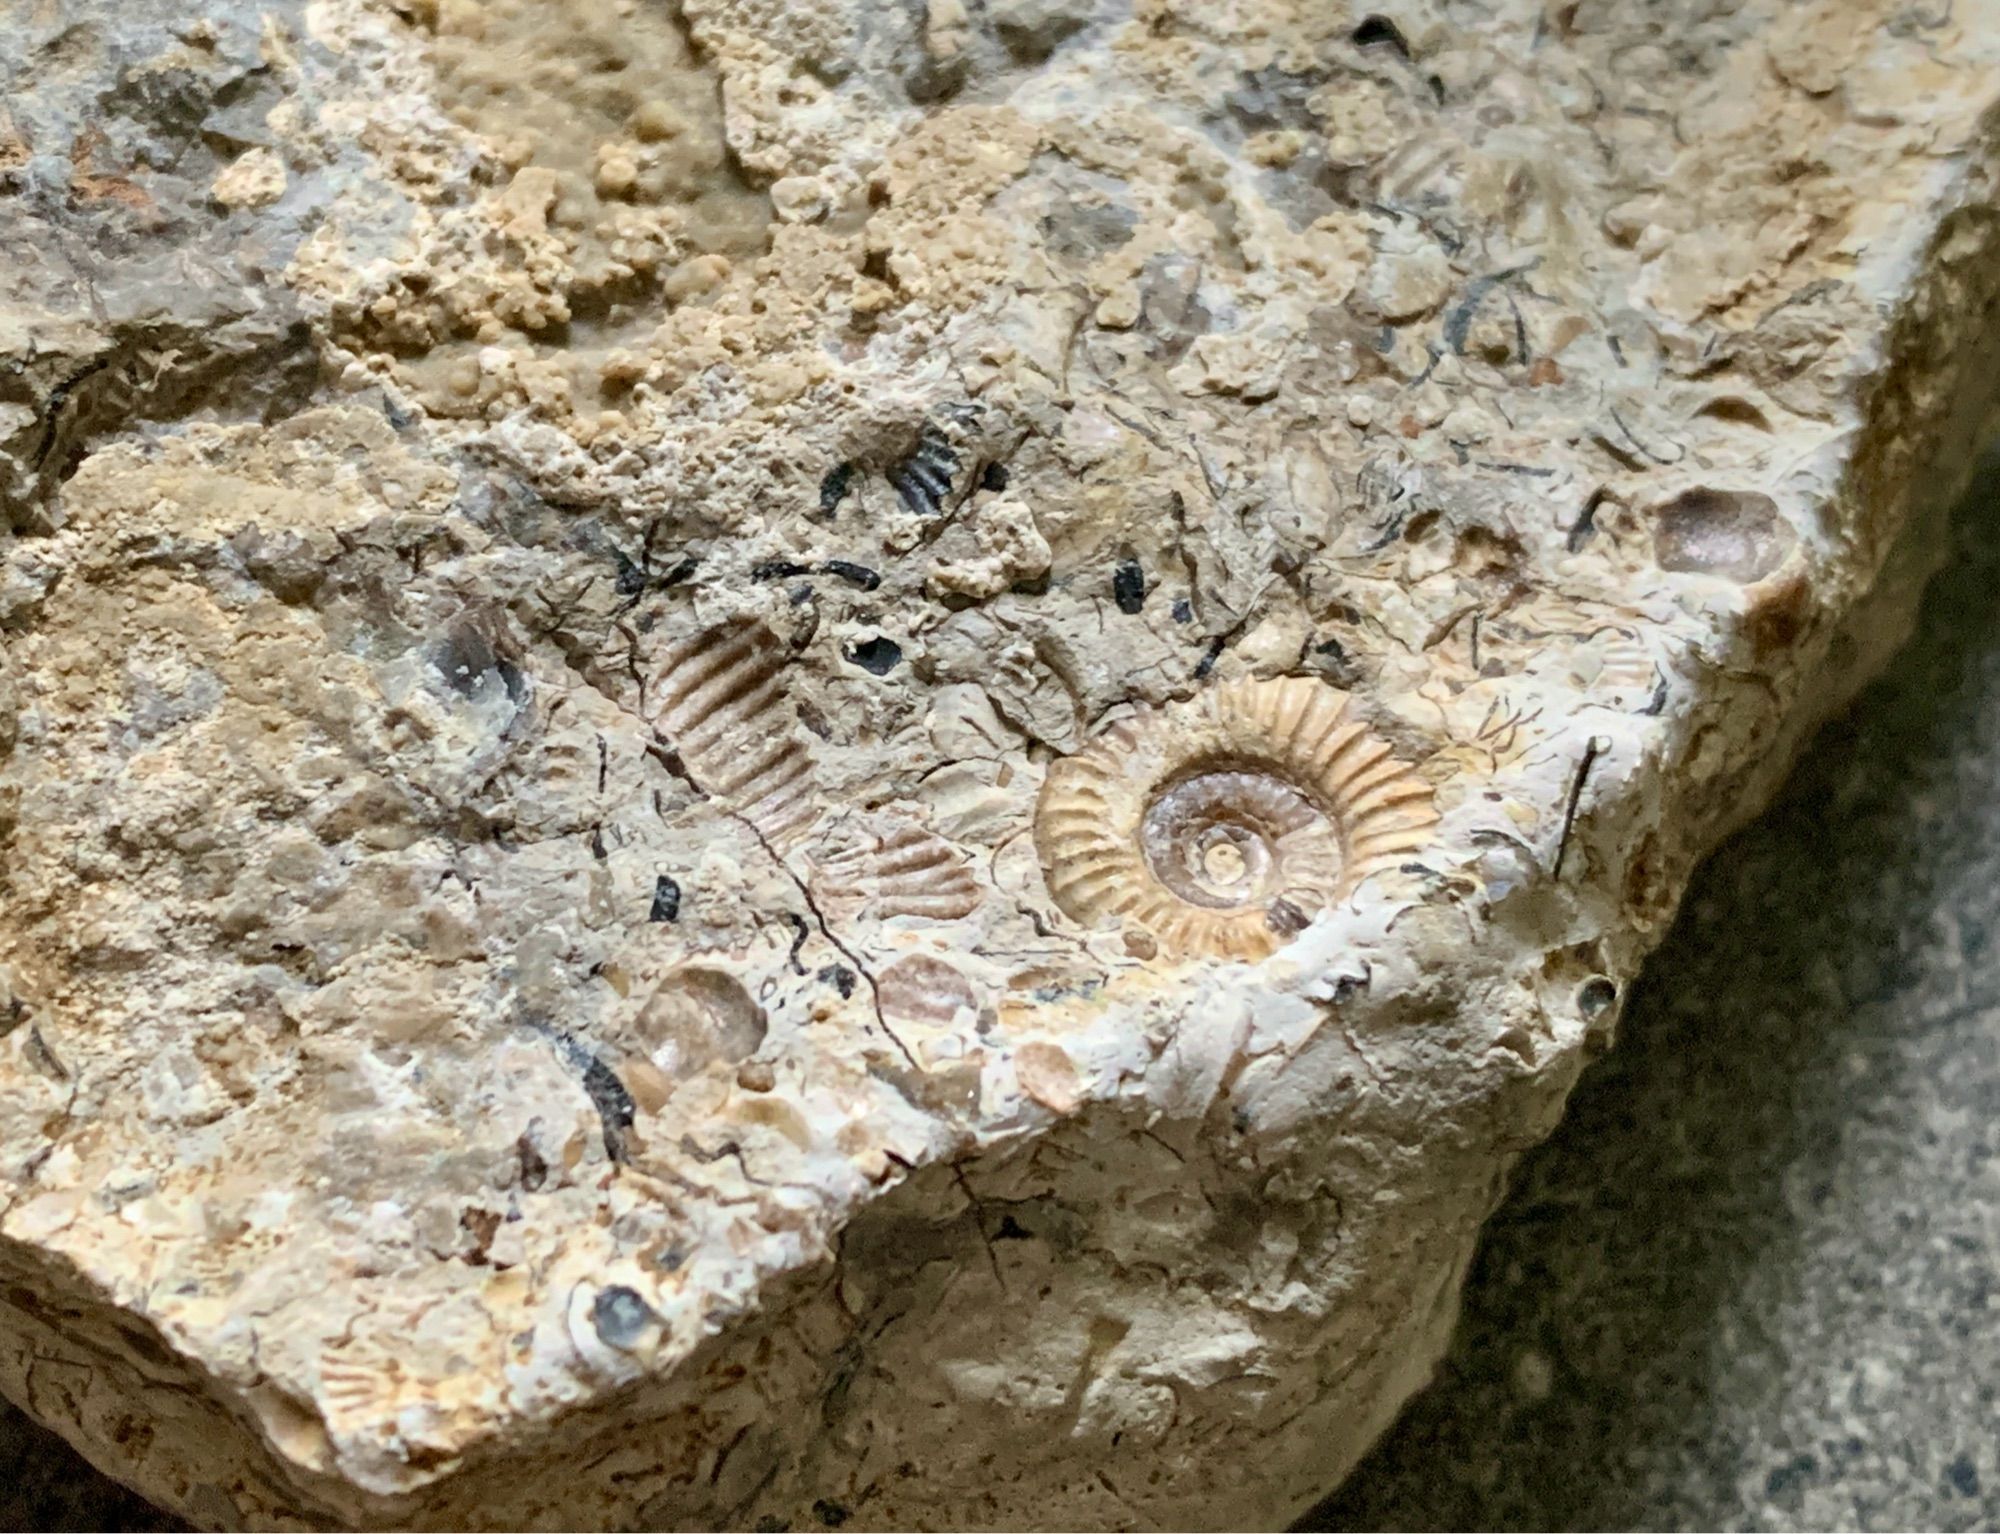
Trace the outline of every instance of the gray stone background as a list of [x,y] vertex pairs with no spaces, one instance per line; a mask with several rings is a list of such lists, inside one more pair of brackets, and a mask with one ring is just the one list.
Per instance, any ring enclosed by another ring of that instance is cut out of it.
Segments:
[[[1486,1236],[1451,1357],[1373,1455],[1303,1529],[1962,1529],[2000,1527],[2000,940],[2000,461],[1989,466],[1954,523],[1954,559],[1932,589],[1918,639],[1845,720],[1828,727],[1770,815],[1713,857],[1629,1003],[1618,1047],[1585,1078],[1557,1135],[1529,1158]],[[54,1530],[176,1528],[10,1409],[0,1406],[0,1525]]]

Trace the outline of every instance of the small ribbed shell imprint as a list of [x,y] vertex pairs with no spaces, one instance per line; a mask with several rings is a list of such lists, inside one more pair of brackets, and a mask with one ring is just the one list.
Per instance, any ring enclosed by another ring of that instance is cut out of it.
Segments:
[[337,1433],[349,1433],[387,1414],[399,1395],[400,1366],[393,1360],[357,1358],[330,1347],[319,1354],[318,1367],[321,1403],[330,1429]]
[[1435,820],[1430,787],[1393,756],[1389,746],[1348,715],[1348,696],[1314,679],[1226,683],[1190,701],[1126,719],[1050,770],[1036,811],[1035,836],[1049,890],[1065,913],[1089,926],[1119,918],[1150,931],[1170,954],[1252,960],[1267,955],[1370,874],[1423,848]]
[[942,921],[956,921],[972,914],[981,905],[981,888],[961,854],[945,839],[911,821],[897,820],[865,838],[862,845],[845,847],[820,863],[820,883],[835,906],[859,905],[875,921],[903,916]]
[[1620,630],[1612,630],[1599,638],[1596,647],[1600,663],[1593,687],[1593,691],[1641,704],[1650,698],[1659,680],[1658,667],[1650,651],[1636,635]]
[[812,763],[781,681],[786,655],[781,641],[760,623],[740,619],[671,645],[660,660],[647,694],[651,720],[703,790],[725,801],[776,846],[787,845],[812,826],[819,814]]

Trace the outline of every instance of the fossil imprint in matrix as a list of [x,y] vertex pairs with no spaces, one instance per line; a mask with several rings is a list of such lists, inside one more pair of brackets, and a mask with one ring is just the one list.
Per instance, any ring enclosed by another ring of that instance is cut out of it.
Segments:
[[1062,908],[1082,923],[1127,917],[1175,956],[1251,959],[1266,956],[1374,871],[1421,850],[1435,820],[1430,790],[1349,712],[1346,695],[1312,678],[1231,683],[1114,726],[1083,752],[1051,768],[1036,815],[1036,837],[1049,887]]
[[1346,1473],[1442,1356],[1482,1221],[1619,1023],[1620,999],[1706,847],[1763,801],[1812,728],[1894,645],[2000,376],[2000,0],[0,0],[0,1391],[187,1521],[214,1528],[1282,1528]]

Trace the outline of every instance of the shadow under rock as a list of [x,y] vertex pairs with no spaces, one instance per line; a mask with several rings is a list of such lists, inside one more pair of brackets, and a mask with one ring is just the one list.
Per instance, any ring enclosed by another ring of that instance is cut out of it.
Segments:
[[98,1472],[56,1435],[33,1422],[11,1404],[0,1399],[0,1528],[60,1531],[179,1531],[185,1526],[134,1493]]
[[2000,1307],[1985,1304],[2000,1237],[1993,1215],[2000,1089],[2000,803],[2000,460],[1990,460],[1952,522],[1953,559],[1928,590],[1917,635],[1886,673],[1814,742],[1773,808],[1701,867],[1674,928],[1634,987],[1617,1046],[1585,1076],[1557,1133],[1528,1157],[1482,1239],[1454,1343],[1438,1375],[1343,1486],[1298,1526],[1303,1530],[1993,1526],[2000,1518],[2000,1472],[1992,1464],[1991,1404],[2000,1370]]

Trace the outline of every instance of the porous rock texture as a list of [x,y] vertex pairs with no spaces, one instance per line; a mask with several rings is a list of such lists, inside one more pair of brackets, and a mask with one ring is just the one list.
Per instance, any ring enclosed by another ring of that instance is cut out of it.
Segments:
[[1337,1480],[1434,1364],[1474,1239],[1516,1156],[1548,1131],[1699,854],[1765,798],[1801,737],[1893,647],[1992,401],[1998,0],[487,0],[0,0],[0,1387],[109,1470],[204,1526],[1260,1526],[1282,1523]]

